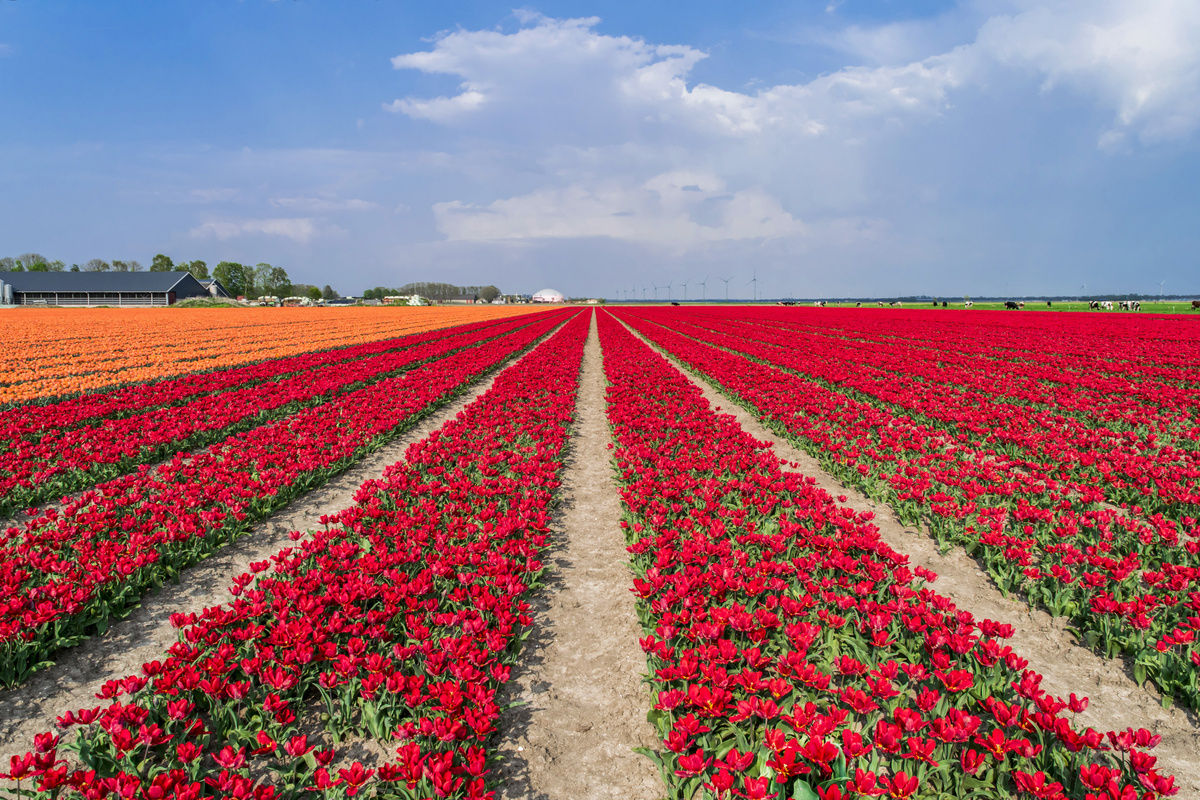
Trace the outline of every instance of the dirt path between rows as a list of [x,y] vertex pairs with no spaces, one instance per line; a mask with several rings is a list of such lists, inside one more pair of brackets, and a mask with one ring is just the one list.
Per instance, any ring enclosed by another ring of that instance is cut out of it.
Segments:
[[1089,707],[1076,721],[1103,731],[1145,728],[1162,737],[1162,742],[1152,751],[1164,773],[1175,775],[1180,798],[1200,798],[1200,717],[1178,708],[1163,710],[1159,694],[1150,686],[1140,687],[1130,676],[1123,661],[1106,659],[1078,645],[1062,619],[1056,619],[1019,601],[1005,597],[978,564],[958,548],[942,556],[931,533],[902,524],[888,506],[875,503],[852,487],[844,486],[813,457],[767,429],[758,418],[629,327],[629,331],[673,363],[700,390],[711,405],[732,416],[754,438],[771,443],[783,469],[815,478],[818,486],[834,496],[846,496],[844,505],[861,512],[870,511],[884,541],[897,552],[908,555],[913,565],[920,565],[940,575],[933,588],[973,615],[1012,625],[1017,633],[1007,642],[1029,663],[1029,667],[1044,676],[1043,687],[1047,692],[1066,698],[1071,693],[1090,696]]
[[602,359],[594,316],[584,356],[575,423],[554,525],[556,544],[545,560],[551,565],[547,585],[533,600],[535,620],[514,676],[502,691],[500,703],[526,703],[503,713],[499,726],[501,764],[497,770],[499,797],[549,800],[610,797],[651,800],[663,796],[665,789],[652,763],[631,748],[659,744],[646,715],[652,704],[648,690],[640,683],[647,664],[638,642],[640,636],[620,522],[621,506],[612,478]]
[[177,631],[169,623],[170,614],[194,612],[229,601],[233,578],[247,571],[251,561],[262,561],[285,547],[295,545],[288,533],[321,528],[319,518],[351,506],[358,487],[368,479],[379,478],[388,466],[403,459],[408,446],[428,436],[490,387],[501,369],[471,385],[456,401],[431,414],[393,441],[319,488],[309,492],[252,528],[251,532],[185,571],[178,585],[168,584],[143,598],[140,606],[126,619],[114,624],[108,631],[60,654],[54,666],[38,673],[14,689],[0,691],[0,763],[7,764],[8,756],[30,751],[35,734],[53,729],[56,717],[66,712],[102,704],[94,696],[107,680],[140,673],[141,664],[164,657],[165,651],[177,640]]

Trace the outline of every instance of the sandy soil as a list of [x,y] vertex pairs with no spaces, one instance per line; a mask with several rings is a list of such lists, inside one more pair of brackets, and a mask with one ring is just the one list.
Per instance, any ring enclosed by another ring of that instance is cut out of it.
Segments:
[[[909,555],[912,564],[927,567],[940,575],[933,588],[975,616],[1013,625],[1017,633],[1008,643],[1029,662],[1029,668],[1043,674],[1045,690],[1065,698],[1072,692],[1090,697],[1090,705],[1077,721],[1102,731],[1145,728],[1163,737],[1154,753],[1163,772],[1175,775],[1180,798],[1200,798],[1200,717],[1177,708],[1163,710],[1159,694],[1149,685],[1138,686],[1124,661],[1105,659],[1078,645],[1064,622],[1015,599],[1005,598],[977,562],[958,549],[942,556],[930,531],[903,525],[887,505],[879,505],[823,470],[817,460],[763,426],[755,416],[647,341],[649,345],[680,367],[681,373],[701,389],[709,403],[734,416],[745,431],[759,440],[770,442],[783,468],[815,478],[819,486],[834,496],[847,496],[844,504],[858,511],[872,511],[882,537],[895,551]],[[800,464],[795,469],[785,462]]]
[[142,664],[162,657],[166,649],[176,641],[176,630],[169,624],[169,615],[178,612],[195,612],[228,601],[233,578],[247,570],[250,562],[266,559],[284,547],[293,545],[288,532],[316,529],[323,514],[333,514],[353,504],[353,495],[364,481],[381,476],[385,468],[402,459],[409,445],[426,437],[490,387],[498,371],[474,385],[454,403],[430,415],[401,436],[318,489],[308,493],[254,527],[250,533],[184,572],[179,585],[169,584],[146,596],[131,616],[113,625],[103,636],[97,636],[59,655],[56,665],[31,677],[22,685],[10,690],[0,690],[0,763],[7,763],[7,756],[30,750],[35,734],[52,729],[57,716],[69,711],[100,704],[93,696],[107,680],[138,673]]
[[652,763],[631,748],[658,745],[653,728],[645,719],[652,702],[647,688],[640,683],[647,664],[638,644],[640,634],[619,522],[622,511],[612,478],[608,445],[611,439],[605,412],[605,383],[594,317],[585,352],[575,425],[555,522],[556,544],[546,559],[552,566],[546,587],[534,599],[535,621],[518,666],[500,701],[526,703],[506,712],[500,721],[500,796],[504,798],[658,798],[665,789]]

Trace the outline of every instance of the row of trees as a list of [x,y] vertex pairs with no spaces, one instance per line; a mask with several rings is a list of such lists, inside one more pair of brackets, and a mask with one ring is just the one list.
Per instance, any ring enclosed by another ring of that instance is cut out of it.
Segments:
[[262,262],[252,267],[235,262],[221,261],[213,271],[213,277],[233,296],[243,296],[247,298],[302,296],[315,301],[337,299],[340,295],[327,284],[322,288],[312,285],[300,283],[292,283],[285,269]]
[[[114,259],[110,262],[99,258],[91,259],[83,265],[72,264],[69,269],[63,261],[50,259],[38,253],[26,253],[16,258],[8,257],[0,258],[0,270],[20,272],[61,272],[65,271],[78,272],[140,272],[144,269],[141,263],[135,259],[125,260]],[[191,271],[199,278],[209,278],[207,268],[204,261],[194,261],[190,266],[199,268]],[[160,259],[166,256],[156,256],[150,271],[170,271],[179,268],[173,266],[165,270],[158,268]],[[166,262],[170,264],[169,257]]]
[[442,301],[465,295],[475,295],[480,301],[490,303],[501,295],[500,290],[494,286],[459,286],[451,284],[434,282],[414,282],[398,288],[377,287],[364,291],[363,299],[382,299],[389,296],[402,296],[419,295],[435,301]]
[[144,267],[136,260],[114,260],[110,263],[101,259],[92,259],[82,266],[74,264],[68,269],[62,260],[51,260],[38,253],[26,253],[16,258],[8,257],[0,258],[0,270],[20,272],[58,272],[69,271],[106,272],[110,271],[125,272],[140,272]]

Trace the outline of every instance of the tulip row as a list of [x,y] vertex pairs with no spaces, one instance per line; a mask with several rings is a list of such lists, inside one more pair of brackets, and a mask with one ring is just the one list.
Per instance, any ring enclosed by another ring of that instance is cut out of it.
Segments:
[[988,620],[978,621],[921,583],[936,578],[885,546],[866,516],[837,505],[808,478],[780,471],[777,460],[727,416],[714,414],[695,387],[606,313],[599,328],[610,386],[608,400],[629,545],[655,702],[651,717],[663,737],[664,751],[647,754],[658,762],[672,798],[748,798],[947,797],[1014,797],[1136,800],[1174,794],[1173,778],[1160,774],[1147,750],[1158,741],[1146,731],[1101,732],[1076,728],[1067,715],[1086,708],[1087,700],[1047,695],[1025,660],[1001,642],[1012,630]]
[[[992,398],[982,383],[972,386],[971,374],[954,366],[928,364],[893,346],[900,354],[882,358],[875,348],[860,348],[852,352],[822,346],[822,342],[790,341],[758,326],[741,326],[740,336],[715,331],[736,326],[723,325],[699,327],[674,318],[668,325],[677,332],[792,372],[857,402],[878,406],[904,426],[937,439],[953,438],[953,452],[939,454],[949,460],[987,461],[991,473],[1038,483],[1041,490],[1029,493],[1028,502],[1050,510],[1058,503],[1054,495],[1076,498],[1071,515],[1090,511],[1093,501],[1136,506],[1132,515],[1177,530],[1165,544],[1160,538],[1157,549],[1173,549],[1181,527],[1185,531],[1200,511],[1200,453],[1157,443],[1156,434],[1094,426],[1044,407],[1035,409],[1032,398]],[[1154,410],[1142,408],[1134,418],[1144,420]],[[1064,390],[1058,396],[1072,396]]]
[[[37,441],[17,441],[8,451],[0,451],[0,514],[35,505],[125,473],[139,464],[153,462],[173,453],[200,448],[237,433],[327,401],[339,395],[408,370],[453,351],[501,335],[530,323],[528,316],[505,321],[423,335],[389,343],[389,349],[377,355],[363,355],[367,348],[356,348],[348,359],[312,368],[262,380],[194,398],[185,403],[102,420],[86,427],[44,430]],[[280,367],[262,365],[265,374]]]
[[[143,383],[128,384],[118,388],[57,401],[21,405],[0,411],[0,448],[12,448],[23,440],[35,442],[50,433],[98,423],[106,419],[119,419],[148,410],[175,406],[203,396],[307,372],[322,367],[438,340],[449,332],[445,328],[351,346],[268,360],[234,368],[221,368]],[[488,327],[504,320],[488,320],[450,329],[455,333],[468,332]]]
[[1062,377],[1113,395],[1128,391],[1139,393],[1144,386],[1197,386],[1194,365],[1200,354],[1193,321],[1176,316],[1147,316],[1116,320],[1074,315],[1027,315],[1020,319],[993,314],[888,312],[864,314],[853,310],[798,311],[793,309],[762,308],[742,310],[747,319],[781,327],[804,328],[814,333],[853,340],[905,343],[926,351],[935,359],[947,350],[990,359],[1001,365],[1015,365],[1044,380],[1057,383]]
[[124,615],[148,591],[247,530],[253,524],[394,437],[425,413],[463,389],[466,384],[532,344],[565,319],[561,311],[493,341],[440,359],[396,378],[390,378],[229,439],[202,452],[180,454],[153,470],[145,468],[92,489],[58,509],[50,509],[28,520],[23,529],[10,528],[0,546],[0,670],[0,681],[11,686],[39,667],[50,654],[108,626],[110,619]]
[[785,372],[631,316],[630,322],[657,343],[756,411],[768,424],[817,456],[828,470],[877,499],[890,503],[904,521],[914,524],[925,517],[944,546],[955,542],[983,561],[1002,591],[1017,590],[1055,615],[1070,617],[1087,644],[1110,656],[1131,656],[1136,679],[1152,679],[1167,699],[1200,708],[1200,653],[1195,642],[1200,630],[1200,538],[1195,519],[1182,514],[1178,521],[1132,509],[1122,511],[1101,505],[1104,496],[1096,487],[1064,478],[1036,459],[1014,459],[973,443],[967,434],[954,434],[796,374]]
[[[33,797],[275,800],[319,796],[328,800],[368,793],[380,798],[488,798],[489,743],[499,712],[495,691],[507,678],[530,618],[525,595],[540,578],[552,502],[571,422],[588,317],[579,314],[442,429],[410,448],[405,459],[359,489],[354,506],[332,518],[297,548],[287,548],[234,581],[232,602],[172,620],[184,628],[165,661],[144,664],[142,674],[110,682],[98,696],[113,703],[60,717],[60,728],[75,728],[74,740],[62,742],[83,764],[73,771],[59,756],[60,736],[50,732],[36,738],[34,752],[13,759],[7,776]],[[347,737],[368,737],[397,745],[397,758],[374,768],[356,761],[341,768],[337,745]],[[317,733],[313,718],[320,715],[325,732]]]
[[[1070,425],[1076,419],[1103,434],[1113,431],[1133,433],[1140,450],[1157,447],[1163,435],[1179,437],[1182,446],[1194,449],[1200,437],[1194,414],[1200,410],[1200,396],[1177,384],[1125,373],[1119,379],[1095,373],[1100,366],[1087,359],[1046,353],[1038,363],[1014,362],[1004,353],[974,341],[947,340],[944,336],[923,340],[928,327],[911,322],[907,326],[892,325],[893,336],[862,336],[859,331],[841,330],[838,336],[793,319],[778,319],[767,311],[751,315],[698,311],[671,317],[715,331],[748,338],[757,343],[781,347],[806,356],[805,366],[836,371],[837,367],[862,368],[865,376],[880,375],[888,386],[896,381],[951,391],[956,397],[968,391],[977,400],[996,406],[996,400],[1014,412],[1042,411],[1029,422],[1044,425]],[[1120,437],[1111,437],[1096,446],[1128,447]],[[1144,364],[1145,353],[1128,353],[1138,361],[1121,363]],[[976,419],[957,417],[956,423],[970,427]],[[1137,435],[1146,430],[1151,436]]]
[[5,371],[0,376],[0,409],[14,403],[54,402],[130,384],[143,384],[166,377],[390,339],[468,322],[537,312],[534,306],[488,306],[468,307],[386,308],[188,309],[94,309],[82,315],[70,308],[29,309],[5,321]]

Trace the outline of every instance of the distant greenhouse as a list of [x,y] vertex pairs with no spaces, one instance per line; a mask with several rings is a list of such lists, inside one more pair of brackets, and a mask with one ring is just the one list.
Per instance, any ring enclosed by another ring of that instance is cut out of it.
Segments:
[[553,289],[547,288],[535,293],[532,298],[532,302],[537,303],[563,303],[566,299],[562,293]]
[[0,280],[6,287],[11,286],[12,303],[16,305],[88,307],[95,306],[141,307],[171,305],[181,300],[195,297],[208,298],[213,296],[210,291],[188,272],[0,272]]

